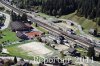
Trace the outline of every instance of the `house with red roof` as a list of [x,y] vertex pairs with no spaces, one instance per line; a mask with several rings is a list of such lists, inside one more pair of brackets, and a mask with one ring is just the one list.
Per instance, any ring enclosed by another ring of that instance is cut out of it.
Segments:
[[34,32],[29,32],[25,34],[29,39],[31,39],[35,37],[43,35],[42,34],[42,33],[38,31],[32,31]]

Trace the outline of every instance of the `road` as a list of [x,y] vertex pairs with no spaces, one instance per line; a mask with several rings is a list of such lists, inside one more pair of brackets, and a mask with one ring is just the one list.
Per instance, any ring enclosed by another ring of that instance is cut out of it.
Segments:
[[[28,19],[32,21],[33,22],[34,22],[43,27],[47,29],[52,32],[56,32],[54,33],[57,34],[64,36],[68,41],[68,39],[71,40],[71,41],[76,43],[85,47],[90,47],[88,46],[95,45],[88,40],[83,38],[76,35],[67,34],[66,32],[60,30],[55,28],[55,27],[43,22],[36,19],[37,18],[31,18],[33,17],[27,14],[28,15]],[[24,13],[26,13],[22,11],[18,8],[16,8],[4,2],[0,1],[1,3],[9,8],[22,15]],[[100,50],[99,52],[100,48],[95,47],[95,50],[100,53]]]
[[4,30],[4,29],[8,28],[10,21],[10,15],[3,12],[0,12],[0,13],[4,14],[6,18],[5,21],[3,28],[2,26],[0,30]]

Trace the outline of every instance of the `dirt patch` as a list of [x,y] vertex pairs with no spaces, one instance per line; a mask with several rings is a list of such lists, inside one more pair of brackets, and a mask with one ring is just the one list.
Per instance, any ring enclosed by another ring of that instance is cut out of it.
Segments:
[[44,43],[36,42],[32,42],[30,43],[29,43],[18,46],[20,48],[24,51],[29,52],[29,54],[35,54],[40,55],[44,55],[52,52],[50,49],[46,48]]

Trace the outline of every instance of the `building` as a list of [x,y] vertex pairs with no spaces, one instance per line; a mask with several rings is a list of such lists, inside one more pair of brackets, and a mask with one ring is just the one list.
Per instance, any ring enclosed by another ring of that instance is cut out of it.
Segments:
[[17,31],[16,34],[18,38],[26,40],[32,39],[37,36],[41,36],[43,34],[40,32],[35,31],[31,32],[27,32]]
[[43,35],[41,34],[43,33],[36,31],[32,31],[34,32],[29,32],[24,34],[30,39],[32,39],[34,37]]
[[69,48],[68,51],[71,55],[75,55],[77,51],[75,48]]
[[19,61],[19,63],[18,61],[16,65],[15,63],[15,66],[33,66],[33,65],[27,62],[23,61]]
[[34,28],[32,28],[32,27],[27,24],[27,25],[21,22],[16,22],[18,21],[14,22],[11,22],[10,24],[12,31],[16,32],[17,31],[29,31]]
[[54,23],[58,23],[62,22],[62,21],[55,18],[50,18],[49,21]]
[[4,14],[0,13],[0,18],[5,16],[4,15]]
[[16,32],[17,37],[21,39],[28,40],[28,38],[23,32],[19,31]]

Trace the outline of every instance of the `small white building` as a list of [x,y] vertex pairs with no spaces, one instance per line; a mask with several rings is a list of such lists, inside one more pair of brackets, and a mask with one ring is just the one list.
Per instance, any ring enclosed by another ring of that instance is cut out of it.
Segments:
[[4,17],[4,14],[0,13],[0,17]]
[[2,53],[10,54],[9,53],[7,50],[8,49],[3,48],[2,51]]

